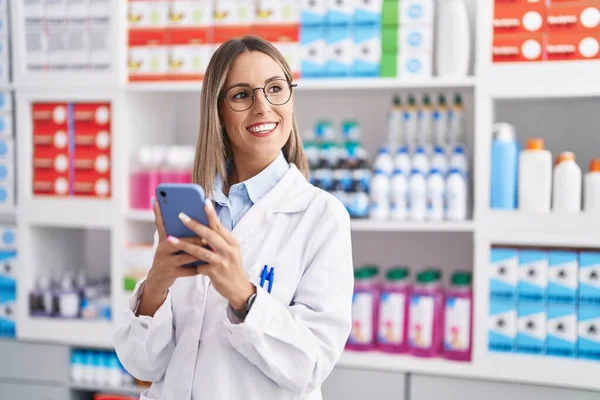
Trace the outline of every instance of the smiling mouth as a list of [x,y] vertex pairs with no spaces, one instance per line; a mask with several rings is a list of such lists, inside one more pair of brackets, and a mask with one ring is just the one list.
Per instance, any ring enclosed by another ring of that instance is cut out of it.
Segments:
[[275,123],[269,122],[271,123],[264,123],[252,125],[246,128],[248,132],[254,136],[259,137],[264,137],[269,135],[274,132],[277,127],[278,127],[279,123]]

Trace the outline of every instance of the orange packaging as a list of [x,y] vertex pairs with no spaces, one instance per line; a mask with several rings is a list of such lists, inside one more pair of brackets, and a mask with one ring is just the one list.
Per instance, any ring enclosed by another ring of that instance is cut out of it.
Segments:
[[574,1],[562,3],[552,3],[548,10],[547,22],[549,31],[559,30],[563,31],[566,30],[570,31],[575,30],[600,30],[600,1]]
[[553,31],[549,33],[546,51],[548,60],[585,60],[600,59],[600,30],[593,31],[583,30],[562,32]]
[[494,5],[494,16],[493,21],[494,33],[526,33],[543,32],[546,28],[546,21],[547,9],[545,3],[540,2],[536,3],[519,4],[507,3],[499,3]]
[[494,0],[494,4],[510,4],[520,6],[518,5],[523,5],[525,6],[535,4],[541,4],[547,5],[545,4],[551,0]]
[[230,39],[236,38],[240,38],[246,35],[250,35],[255,34],[255,30],[253,26],[249,25],[241,25],[239,26],[215,26],[214,31],[213,42],[216,48],[221,44]]
[[526,62],[541,61],[545,59],[545,45],[547,38],[545,33],[536,33],[534,34],[495,34],[492,47],[492,58],[493,62]]
[[202,80],[214,50],[213,39],[213,28],[205,29],[174,29],[169,31],[169,44],[170,42],[168,79],[173,80]]
[[168,71],[169,45],[165,31],[161,30],[145,29],[147,30],[129,30],[128,48],[128,67],[129,81],[155,81],[164,80]]

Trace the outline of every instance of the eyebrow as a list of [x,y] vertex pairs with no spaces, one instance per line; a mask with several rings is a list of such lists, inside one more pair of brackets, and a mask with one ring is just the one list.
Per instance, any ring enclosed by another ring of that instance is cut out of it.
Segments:
[[[232,88],[237,87],[249,87],[251,86],[247,83],[234,83],[225,89],[224,91],[227,91]],[[281,79],[288,81],[287,80],[285,77],[278,75],[276,75],[269,78],[264,81],[264,84],[266,84],[274,80]]]

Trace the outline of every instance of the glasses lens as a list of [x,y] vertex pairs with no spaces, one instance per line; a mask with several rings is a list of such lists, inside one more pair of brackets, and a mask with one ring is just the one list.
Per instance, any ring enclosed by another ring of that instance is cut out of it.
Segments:
[[265,87],[265,92],[268,100],[271,104],[276,105],[282,105],[286,103],[290,99],[291,95],[291,90],[289,85],[286,80],[276,80],[268,83]]
[[253,102],[253,94],[251,89],[247,87],[233,87],[228,90],[226,97],[228,103],[232,109],[239,111],[243,111],[251,107]]

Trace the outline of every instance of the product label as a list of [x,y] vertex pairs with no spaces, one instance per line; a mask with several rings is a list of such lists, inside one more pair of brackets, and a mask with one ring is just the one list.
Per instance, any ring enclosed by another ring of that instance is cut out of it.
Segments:
[[469,350],[471,321],[471,300],[462,298],[449,297],[446,303],[445,314],[444,345],[445,350],[462,351]]
[[373,315],[373,296],[369,293],[355,293],[353,297],[352,315],[353,319],[352,326],[352,330],[349,338],[349,342],[357,344],[371,344],[373,337],[372,327]]
[[545,59],[545,51],[547,39],[547,35],[543,33],[527,34],[494,34],[492,49],[492,54],[493,62],[513,62],[540,61]]
[[379,335],[379,343],[394,344],[401,344],[404,340],[403,333],[403,329],[405,317],[405,303],[406,299],[404,294],[398,293],[383,293],[381,296],[378,337]]
[[432,346],[433,334],[434,300],[433,296],[426,296],[414,295],[411,298],[410,309],[409,342],[412,348],[428,349]]

